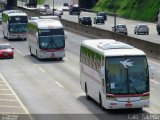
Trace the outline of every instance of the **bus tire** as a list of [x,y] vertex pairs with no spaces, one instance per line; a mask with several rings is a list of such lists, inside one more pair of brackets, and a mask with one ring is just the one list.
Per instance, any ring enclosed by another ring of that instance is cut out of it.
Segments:
[[91,99],[90,98],[90,96],[88,94],[87,84],[85,82],[85,91],[87,100]]
[[6,38],[4,34],[4,30],[3,33],[3,37]]
[[30,55],[33,56],[33,55],[31,51],[31,45],[30,47]]
[[9,37],[8,33],[9,34],[8,32],[7,35],[7,39],[10,40]]
[[36,51],[36,56],[38,60],[40,60],[37,50]]
[[105,110],[105,108],[103,107],[101,95],[99,92],[99,105],[102,110]]

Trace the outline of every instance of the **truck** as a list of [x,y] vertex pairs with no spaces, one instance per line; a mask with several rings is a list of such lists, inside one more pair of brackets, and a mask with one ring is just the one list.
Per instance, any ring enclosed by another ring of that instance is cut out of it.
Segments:
[[157,29],[158,35],[160,35],[160,11],[159,9],[158,20],[156,27]]
[[36,8],[37,6],[37,0],[26,0],[26,4],[24,4],[28,7],[32,7]]

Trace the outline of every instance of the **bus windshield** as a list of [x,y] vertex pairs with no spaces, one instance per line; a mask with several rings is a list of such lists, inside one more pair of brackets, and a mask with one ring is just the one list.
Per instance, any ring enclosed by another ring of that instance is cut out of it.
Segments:
[[64,36],[60,35],[53,35],[55,36],[51,35],[53,36],[39,36],[39,45],[40,49],[58,49],[66,47],[65,46],[65,40]]
[[26,23],[10,23],[9,28],[9,32],[15,33],[22,32],[27,32],[26,24],[27,25]]
[[62,28],[58,29],[39,29],[38,32],[39,36],[46,36],[59,35],[64,35],[64,29]]
[[124,57],[120,56],[122,57],[112,57],[106,58],[106,73],[107,93],[114,94],[141,94],[149,91],[149,74],[147,61],[145,56],[136,56]]

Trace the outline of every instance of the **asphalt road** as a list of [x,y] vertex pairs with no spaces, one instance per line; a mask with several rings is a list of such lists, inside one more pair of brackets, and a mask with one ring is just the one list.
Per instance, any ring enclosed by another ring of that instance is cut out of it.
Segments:
[[[160,104],[158,96],[160,89],[160,84],[159,86],[160,81],[155,78],[159,78],[160,66],[159,61],[149,58],[149,63],[155,67],[155,72],[154,70],[155,75],[153,80],[151,80],[151,108],[144,108],[142,112],[138,112],[134,110],[117,110],[109,112],[110,111],[105,111],[101,110],[98,104],[93,100],[89,100],[91,101],[86,100],[84,92],[81,90],[79,80],[79,50],[80,44],[84,39],[90,39],[67,31],[66,50],[66,56],[63,61],[38,61],[35,57],[31,57],[29,53],[27,41],[9,41],[3,38],[2,33],[0,33],[0,43],[5,42],[9,42],[15,49],[15,57],[13,60],[7,59],[0,60],[0,71],[3,75],[5,79],[20,98],[22,102],[31,114],[35,114],[34,117],[40,120],[44,120],[46,116],[50,118],[69,119],[90,119],[95,120],[104,119],[105,116],[107,119],[112,120],[118,119],[121,120],[127,120],[130,115],[137,115],[141,116],[144,114],[155,113],[160,113]],[[1,26],[0,29],[1,32]]]
[[[133,37],[141,39],[146,41],[150,41],[151,42],[160,44],[160,35],[158,35],[156,29],[156,25],[155,23],[151,23],[140,21],[130,20],[118,17],[116,18],[117,24],[125,24],[127,27],[128,31],[128,35]],[[147,24],[149,27],[149,35],[138,35],[134,34],[134,27],[138,24]],[[113,26],[114,26],[114,17],[110,16],[107,16],[107,20],[104,25],[98,24],[93,24],[93,27],[96,27],[111,31]],[[76,4],[77,0],[54,0],[54,4],[54,8],[62,8],[64,2],[72,3],[75,2]],[[62,17],[62,19],[65,19],[71,21],[78,22],[78,16],[76,15],[69,15],[68,11],[66,11]],[[91,16],[92,20],[92,24],[93,23],[93,19],[96,15],[95,13],[85,12],[81,12],[81,13],[80,17],[85,16]],[[53,3],[53,1],[49,0],[46,0],[45,3],[50,5],[52,9]],[[18,4],[20,6],[24,6],[24,2],[22,5],[22,2],[19,1]],[[38,5],[37,8],[41,6],[42,5]],[[28,8],[31,9],[35,9],[33,8]]]
[[[27,41],[9,41],[3,38],[2,33],[0,32],[0,43],[4,43],[9,42],[14,48],[15,53],[15,57],[13,60],[9,59],[4,59],[0,60],[0,73],[4,76],[0,79],[4,78],[15,92],[29,112],[38,120],[46,120],[46,116],[49,120],[53,118],[63,120],[69,119],[80,120],[84,119],[91,120],[100,120],[104,119],[113,120],[126,120],[131,119],[134,117],[142,118],[143,115],[153,113],[151,114],[155,114],[160,113],[160,103],[159,99],[160,83],[160,61],[152,58],[148,58],[149,64],[154,67],[154,78],[150,80],[151,100],[151,104],[150,108],[144,108],[142,112],[134,110],[123,110],[105,111],[101,110],[98,104],[93,100],[88,101],[85,97],[85,93],[81,90],[79,80],[79,48],[82,41],[86,39],[91,39],[67,31],[66,48],[66,56],[63,61],[38,61],[35,57],[31,57],[29,53]],[[15,111],[9,108],[7,108],[8,110]],[[0,31],[3,30],[0,25]]]

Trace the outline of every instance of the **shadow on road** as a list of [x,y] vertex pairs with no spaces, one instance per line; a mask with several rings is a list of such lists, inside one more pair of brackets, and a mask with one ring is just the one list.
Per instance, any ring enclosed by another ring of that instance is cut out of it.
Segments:
[[92,113],[93,113],[93,115],[97,117],[98,120],[131,120],[129,119],[136,120],[144,120],[144,116],[147,115],[149,115],[149,113],[145,111],[142,109],[143,110],[139,109],[122,109],[112,110],[108,110],[100,108],[99,104],[95,101],[93,99],[87,100],[85,96],[80,96],[80,97],[76,99],[86,106],[88,110]]
[[37,59],[36,56],[26,55],[27,56],[23,56],[32,63],[35,64],[47,64],[60,63],[65,63],[65,60],[53,59],[55,58],[49,59]]

